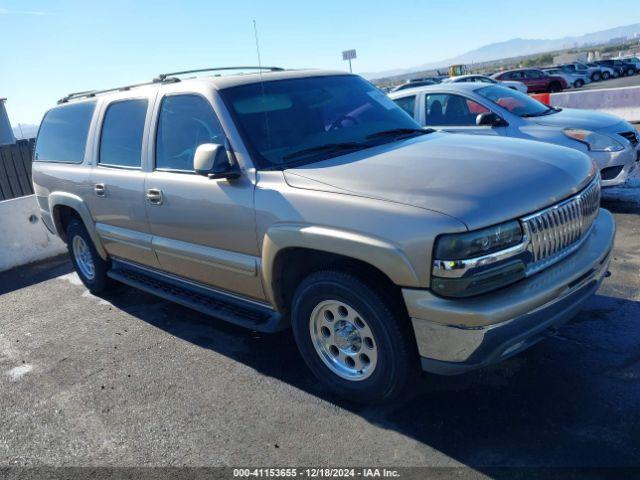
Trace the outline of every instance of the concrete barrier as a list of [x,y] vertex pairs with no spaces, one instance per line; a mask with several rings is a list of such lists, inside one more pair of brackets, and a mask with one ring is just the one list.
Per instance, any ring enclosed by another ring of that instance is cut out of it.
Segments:
[[40,213],[35,194],[23,197],[2,201],[0,203],[0,271],[57,255],[66,251],[66,245],[56,236],[49,233],[40,219]]
[[569,91],[558,93],[553,93],[548,96],[548,101],[536,95],[532,95],[550,106],[593,110],[613,114],[633,123],[640,123],[640,86],[634,86],[632,87],[626,87],[603,89]]

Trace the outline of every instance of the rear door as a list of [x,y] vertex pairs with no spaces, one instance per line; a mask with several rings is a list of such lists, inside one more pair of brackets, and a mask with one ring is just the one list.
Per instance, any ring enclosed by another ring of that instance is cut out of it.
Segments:
[[470,98],[461,95],[448,93],[426,93],[422,105],[423,110],[422,123],[424,126],[455,133],[460,133],[486,135],[504,135],[504,127],[476,126],[476,120],[477,116],[482,113],[489,113],[490,109],[484,106]]
[[541,72],[537,70],[525,70],[524,73],[524,77],[527,82],[530,91],[545,91],[548,86],[548,80],[546,76]]
[[141,93],[136,96],[113,99],[102,105],[97,141],[94,147],[93,166],[91,173],[91,191],[87,196],[90,210],[96,223],[96,227],[106,250],[111,256],[154,267],[159,265],[151,246],[151,236],[148,225],[144,197],[144,184],[146,175],[142,167],[155,91],[151,90],[148,95]]

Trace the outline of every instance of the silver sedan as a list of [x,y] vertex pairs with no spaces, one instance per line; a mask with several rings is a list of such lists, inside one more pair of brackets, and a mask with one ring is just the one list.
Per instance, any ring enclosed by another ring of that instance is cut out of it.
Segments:
[[489,85],[482,83],[449,83],[406,90],[389,95],[393,100],[423,126],[459,133],[502,136],[535,140],[569,147],[586,153],[594,160],[601,172],[603,187],[624,184],[640,159],[640,136],[632,124],[616,116],[589,110],[565,109],[550,107],[520,92],[498,85]]

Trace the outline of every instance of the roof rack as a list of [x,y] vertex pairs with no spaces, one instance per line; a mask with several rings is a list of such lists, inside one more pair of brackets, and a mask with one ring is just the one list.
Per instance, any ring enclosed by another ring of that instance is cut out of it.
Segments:
[[66,103],[70,100],[87,97],[85,98],[93,97],[99,94],[118,91],[126,91],[138,87],[149,85],[166,82],[179,82],[180,80],[176,78],[167,78],[162,80],[156,79],[150,82],[146,82],[118,87],[108,89],[94,90],[83,91],[70,93],[61,99],[56,102],[59,104]]
[[93,97],[99,94],[118,91],[125,91],[133,88],[160,83],[171,82],[178,82],[181,80],[174,76],[192,73],[197,73],[213,71],[244,70],[252,70],[283,71],[284,69],[280,67],[264,66],[232,66],[230,67],[222,67],[208,68],[189,70],[160,74],[150,82],[146,82],[107,89],[75,92],[69,94],[56,102],[59,104],[66,103],[71,100],[81,98],[85,98]]
[[193,73],[199,73],[213,71],[243,70],[265,70],[274,72],[277,71],[282,71],[285,69],[280,67],[266,66],[232,66],[228,67],[217,67],[197,69],[166,73],[161,74],[154,80],[160,81],[164,81],[168,78],[173,76],[186,74]]

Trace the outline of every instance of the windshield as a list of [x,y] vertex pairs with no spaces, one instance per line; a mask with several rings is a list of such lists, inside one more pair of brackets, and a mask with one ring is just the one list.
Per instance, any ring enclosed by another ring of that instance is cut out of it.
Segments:
[[556,111],[550,108],[538,101],[521,92],[509,88],[497,86],[489,86],[478,89],[476,93],[514,114],[523,117],[528,117],[545,115]]
[[[297,164],[321,160],[342,153],[393,141],[403,135],[426,133],[414,120],[381,91],[362,78],[354,75],[312,77],[254,83],[221,90],[220,93],[236,121],[242,136],[255,158],[259,168],[280,168],[295,159]],[[389,131],[389,135],[379,133]]]

